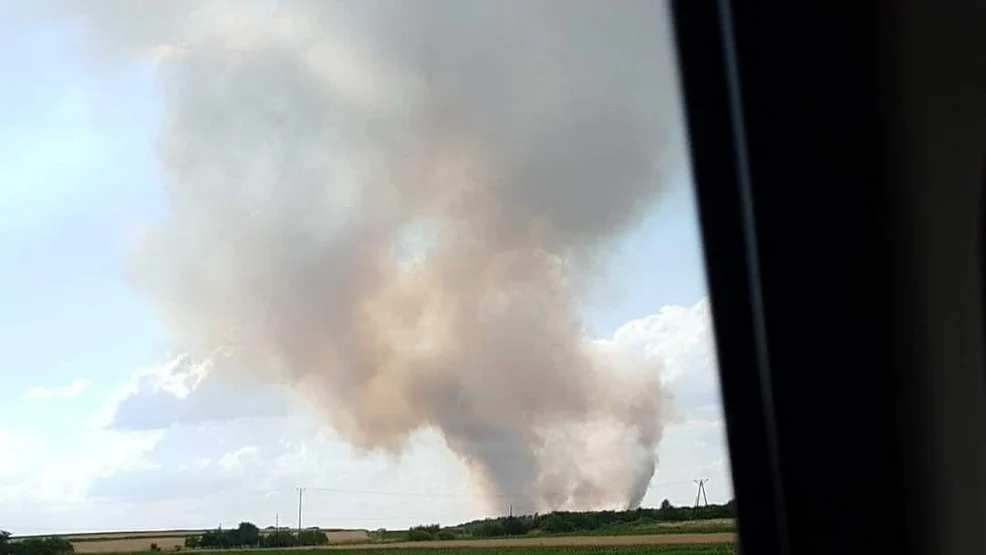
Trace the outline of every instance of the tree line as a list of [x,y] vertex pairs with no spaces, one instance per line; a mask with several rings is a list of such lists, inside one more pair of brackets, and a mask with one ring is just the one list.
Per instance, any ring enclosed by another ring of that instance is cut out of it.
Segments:
[[14,541],[9,532],[0,529],[0,555],[66,555],[74,552],[73,544],[63,538],[54,537],[40,538],[26,538],[22,540]]
[[500,517],[474,521],[444,528],[436,524],[416,526],[408,530],[406,540],[419,541],[450,539],[465,537],[488,538],[516,536],[541,533],[550,534],[582,533],[608,530],[617,531],[663,523],[671,523],[689,521],[735,518],[735,504],[732,500],[724,504],[695,507],[675,507],[666,499],[659,508],[641,508],[623,511],[554,512],[545,514]]
[[184,544],[186,548],[218,549],[233,548],[259,547],[263,548],[276,547],[319,546],[328,544],[328,538],[325,532],[315,529],[310,529],[294,532],[287,530],[275,530],[271,532],[263,533],[255,524],[248,522],[241,522],[237,528],[223,530],[219,529],[205,531],[204,533],[186,536]]

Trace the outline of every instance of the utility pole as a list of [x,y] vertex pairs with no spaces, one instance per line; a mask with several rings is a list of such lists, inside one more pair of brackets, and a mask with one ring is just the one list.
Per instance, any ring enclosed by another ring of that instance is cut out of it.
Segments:
[[303,494],[307,488],[301,487],[297,487],[298,495],[298,532],[300,536],[302,529],[302,504]]
[[703,478],[698,480],[694,480],[694,483],[698,486],[695,504],[696,509],[699,505],[700,499],[704,500],[705,506],[708,506],[708,502],[706,494],[705,485],[709,480],[705,478]]
[[279,531],[279,514],[275,513],[275,543],[278,547],[279,545],[280,540]]

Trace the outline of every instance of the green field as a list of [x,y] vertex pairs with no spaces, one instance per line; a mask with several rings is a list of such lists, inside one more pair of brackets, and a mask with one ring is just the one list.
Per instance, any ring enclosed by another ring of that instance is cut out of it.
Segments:
[[[728,518],[693,521],[673,522],[665,522],[646,519],[602,526],[597,529],[547,533],[537,529],[532,530],[527,533],[508,537],[548,537],[660,535],[735,533],[737,530],[735,520]],[[408,530],[370,531],[369,536],[376,542],[408,542]],[[473,535],[459,527],[443,528],[456,539],[484,539]]]
[[[402,555],[483,555],[487,554],[530,555],[572,555],[576,554],[595,555],[732,555],[736,552],[733,544],[692,544],[690,545],[636,545],[614,546],[582,546],[578,545],[560,546],[534,546],[500,547],[486,546],[441,548],[373,548],[264,551],[264,555],[299,555],[299,551],[306,553],[319,550],[320,555],[395,555],[395,551]],[[227,551],[228,555],[248,555],[249,551]]]
[[630,523],[623,525],[610,526],[594,530],[575,532],[563,534],[544,534],[544,536],[611,536],[657,535],[704,534],[732,533],[736,531],[735,522],[716,522],[705,524],[696,522],[685,525],[680,525],[664,523],[650,523],[638,524]]

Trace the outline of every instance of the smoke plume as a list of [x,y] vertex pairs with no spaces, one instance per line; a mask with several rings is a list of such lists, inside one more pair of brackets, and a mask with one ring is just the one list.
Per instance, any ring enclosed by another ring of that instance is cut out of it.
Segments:
[[516,511],[637,506],[655,470],[655,451],[670,409],[656,361],[605,350],[585,338],[578,305],[588,286],[600,277],[607,249],[659,201],[682,142],[665,5],[650,0],[610,2],[592,0],[242,1],[228,2],[86,2],[95,48],[102,58],[152,55],[162,87],[164,112],[159,145],[169,210],[138,245],[132,261],[133,281],[154,300],[169,325],[177,347],[200,359],[221,350],[241,376],[285,384],[304,395],[340,436],[357,448],[400,452],[414,431],[433,427],[469,468],[479,496],[498,510],[508,498]]

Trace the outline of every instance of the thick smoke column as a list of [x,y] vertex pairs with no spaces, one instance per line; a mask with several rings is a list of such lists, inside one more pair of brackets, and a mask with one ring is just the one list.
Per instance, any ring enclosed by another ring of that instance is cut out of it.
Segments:
[[152,53],[158,62],[165,110],[159,145],[170,211],[143,239],[133,259],[134,282],[154,299],[173,330],[177,346],[200,358],[225,348],[235,370],[253,379],[276,381],[303,393],[345,440],[360,448],[400,451],[412,432],[429,426],[441,432],[450,448],[468,465],[482,498],[499,509],[506,495],[519,511],[638,505],[655,470],[655,451],[669,410],[655,361],[603,351],[584,338],[577,300],[599,272],[603,254],[658,201],[682,143],[665,6],[651,0],[611,2],[572,0],[310,2],[166,2],[129,8],[120,3],[86,4],[102,53]]

